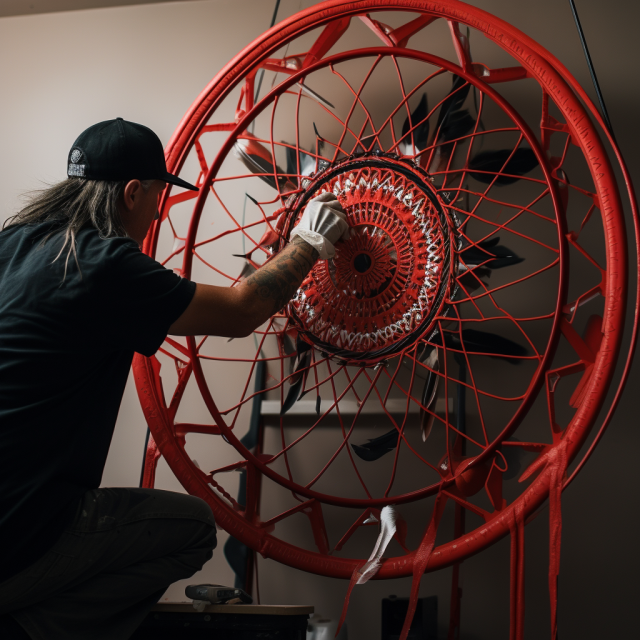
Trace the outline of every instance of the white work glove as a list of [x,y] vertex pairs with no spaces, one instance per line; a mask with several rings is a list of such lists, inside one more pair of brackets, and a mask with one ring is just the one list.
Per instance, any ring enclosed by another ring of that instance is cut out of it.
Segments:
[[291,231],[290,239],[298,235],[318,251],[320,259],[326,259],[333,258],[335,254],[334,244],[341,239],[347,239],[349,232],[349,226],[346,220],[346,215],[334,194],[325,192],[309,201],[297,226]]

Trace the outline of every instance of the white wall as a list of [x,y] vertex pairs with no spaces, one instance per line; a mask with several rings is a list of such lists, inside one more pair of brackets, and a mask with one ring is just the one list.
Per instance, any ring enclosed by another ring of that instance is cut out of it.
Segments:
[[[165,143],[191,103],[221,66],[269,25],[274,2],[265,0],[203,0],[7,18],[0,18],[0,141],[0,221],[18,210],[20,193],[64,178],[67,152],[77,134],[92,123],[119,116],[151,126]],[[636,373],[613,426],[587,467],[563,498],[565,519],[561,592],[561,629],[563,640],[626,637],[635,629],[634,605],[637,594],[638,551],[634,541],[637,530],[638,485],[635,470],[639,441],[635,404]],[[638,113],[640,102],[636,68],[640,45],[633,31],[640,17],[639,5],[631,0],[608,3],[606,14],[599,0],[581,1],[579,7],[619,141],[637,177]],[[463,634],[465,638],[506,638],[508,626],[508,545],[504,542],[464,564]],[[587,87],[588,77],[567,4],[552,0],[529,3],[501,0],[477,0],[472,3],[497,14],[524,30],[554,52]],[[347,583],[304,574],[266,561],[260,564],[263,601],[286,603],[311,602],[327,616],[337,617]],[[126,390],[104,478],[105,486],[137,486],[146,425],[132,384]],[[540,516],[527,530],[529,629],[535,637],[547,630],[531,619],[546,616],[546,519]],[[408,580],[371,584],[353,593],[349,621],[352,638],[378,638],[379,598],[390,593],[408,595]],[[200,581],[233,582],[220,551],[226,537],[221,531],[220,550],[202,575]],[[425,577],[422,594],[438,593],[443,605],[449,600],[447,571]],[[313,3],[308,0],[282,0],[279,19]],[[168,470],[160,469],[159,477],[162,488],[181,489]],[[171,587],[166,598],[181,599],[181,586]]]

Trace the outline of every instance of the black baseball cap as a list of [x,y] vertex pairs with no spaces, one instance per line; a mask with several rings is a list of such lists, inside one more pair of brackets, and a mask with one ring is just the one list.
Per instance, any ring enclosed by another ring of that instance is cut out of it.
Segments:
[[72,146],[68,156],[67,176],[72,177],[82,177],[95,180],[119,181],[136,179],[141,180],[158,179],[196,192],[198,188],[167,171],[162,143],[156,134],[146,126],[117,118],[95,124],[81,133]]

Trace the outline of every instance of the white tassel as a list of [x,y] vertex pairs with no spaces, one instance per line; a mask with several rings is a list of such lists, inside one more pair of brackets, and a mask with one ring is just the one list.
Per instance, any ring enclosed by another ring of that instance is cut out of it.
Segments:
[[393,537],[396,531],[396,517],[394,509],[390,506],[387,506],[382,509],[380,519],[381,526],[379,535],[372,553],[369,559],[360,571],[360,576],[355,584],[363,584],[373,577],[380,569],[382,557],[389,543]]

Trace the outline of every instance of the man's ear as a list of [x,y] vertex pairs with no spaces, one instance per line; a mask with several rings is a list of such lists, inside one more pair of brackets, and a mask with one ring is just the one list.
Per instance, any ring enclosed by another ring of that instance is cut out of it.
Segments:
[[136,201],[142,191],[142,185],[140,180],[135,179],[130,181],[125,185],[122,196],[123,204],[126,211],[131,211],[135,206]]

